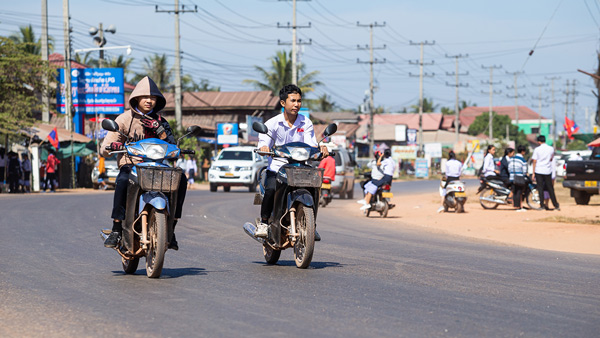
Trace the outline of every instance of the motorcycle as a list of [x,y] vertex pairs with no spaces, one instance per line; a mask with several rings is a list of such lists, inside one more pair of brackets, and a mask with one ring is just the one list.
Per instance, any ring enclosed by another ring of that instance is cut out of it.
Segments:
[[[118,124],[114,121],[107,119],[102,121],[103,129],[119,133],[128,138],[124,146],[125,150],[114,151],[110,153],[125,153],[125,156],[134,157],[143,161],[134,165],[129,176],[127,191],[126,216],[123,221],[122,240],[115,248],[121,257],[123,270],[127,274],[133,274],[137,269],[140,257],[145,257],[146,263],[146,273],[149,278],[157,278],[161,276],[166,250],[173,234],[174,211],[176,207],[178,190],[180,179],[186,179],[181,168],[175,168],[166,164],[164,160],[176,160],[180,154],[195,154],[194,150],[185,150],[157,138],[150,138],[133,142],[124,134],[120,132]],[[197,126],[191,126],[186,131],[185,136],[198,134],[201,129]],[[112,229],[103,229],[100,234],[105,241]]]
[[324,177],[323,180],[321,187],[321,192],[320,199],[319,203],[321,207],[325,207],[332,201],[333,197],[331,193],[331,179],[328,177]]
[[451,181],[446,185],[446,181],[443,177],[440,183],[440,189],[445,189],[446,193],[444,197],[443,207],[445,212],[449,212],[449,209],[455,209],[456,213],[464,213],[464,205],[467,199],[465,187],[465,183],[459,180]]
[[[305,269],[310,265],[314,251],[316,219],[320,192],[323,180],[323,169],[315,168],[306,163],[310,160],[319,161],[323,158],[320,149],[301,142],[294,142],[272,147],[271,152],[261,152],[256,148],[255,152],[261,155],[267,155],[287,159],[288,163],[282,166],[277,173],[277,181],[280,187],[275,191],[273,212],[268,222],[268,234],[266,238],[262,238],[255,235],[260,218],[256,218],[256,224],[247,221],[243,226],[244,231],[251,237],[262,244],[264,257],[267,264],[277,264],[282,250],[292,247],[294,251],[294,257],[297,268]],[[255,195],[254,205],[261,205],[265,192],[266,170],[261,170],[259,185],[260,192]],[[268,133],[268,128],[262,123],[254,121],[253,130],[271,137]],[[330,124],[323,133],[324,137],[328,137],[336,132],[337,128],[336,124]],[[335,156],[331,152],[329,156]]]
[[[380,212],[380,217],[384,218],[388,216],[388,211],[394,208],[396,205],[391,203],[391,198],[393,198],[393,193],[389,191],[392,189],[390,184],[385,184],[377,188],[376,194],[372,196],[370,204],[371,204],[371,208],[363,211],[363,214],[367,217],[369,217],[371,212]],[[364,194],[364,187],[367,182],[371,180],[371,173],[364,173],[365,180],[361,182],[361,186]]]
[[[476,194],[481,194],[479,198],[481,206],[485,209],[496,209],[500,205],[508,205],[512,204],[512,197],[508,198],[511,190],[506,187],[502,181],[494,179],[490,180],[480,179],[481,185]],[[526,183],[522,197],[522,203],[526,202],[530,209],[539,209],[540,207],[539,195],[536,186],[528,175],[525,175]]]

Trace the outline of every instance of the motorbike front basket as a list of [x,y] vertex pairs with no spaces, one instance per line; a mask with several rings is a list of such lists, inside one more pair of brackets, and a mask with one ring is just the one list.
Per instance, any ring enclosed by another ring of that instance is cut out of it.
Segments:
[[139,184],[142,190],[149,191],[172,192],[178,189],[181,177],[183,175],[183,171],[180,167],[175,168],[169,167],[153,167],[135,165],[138,175]]

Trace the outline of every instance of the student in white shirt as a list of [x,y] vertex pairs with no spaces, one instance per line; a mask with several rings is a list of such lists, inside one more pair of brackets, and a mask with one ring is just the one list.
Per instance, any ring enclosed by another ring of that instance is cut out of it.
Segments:
[[[281,106],[284,108],[284,112],[268,120],[265,124],[268,128],[270,137],[263,134],[259,134],[259,138],[258,147],[261,152],[269,152],[271,147],[275,145],[281,145],[293,142],[302,142],[314,147],[318,146],[314,131],[312,122],[306,116],[298,114],[302,104],[302,92],[296,85],[290,84],[283,87],[279,92]],[[274,200],[275,192],[277,187],[276,176],[281,166],[287,163],[287,159],[270,157],[266,174],[265,191],[261,207],[261,222],[257,224],[257,230],[255,234],[258,237],[267,237],[268,221],[274,207]],[[329,153],[327,147],[322,144],[321,151],[325,158]],[[319,237],[315,231],[315,238]]]
[[391,156],[391,149],[386,149],[382,155],[378,159],[376,164],[380,169],[383,173],[383,178],[377,180],[373,180],[365,184],[364,188],[365,196],[364,200],[360,200],[358,203],[364,204],[359,210],[367,210],[371,208],[370,201],[372,197],[377,191],[379,187],[385,184],[391,184],[395,168],[395,162]]
[[442,206],[438,209],[438,213],[444,210],[443,203],[445,198],[447,185],[452,181],[460,180],[460,176],[462,171],[462,164],[460,161],[456,160],[456,156],[454,152],[450,151],[448,155],[448,160],[445,165],[445,169],[446,183],[442,189],[440,185],[440,191]]
[[539,146],[534,151],[532,156],[533,164],[533,171],[532,180],[536,181],[540,200],[540,204],[541,209],[550,210],[548,206],[544,204],[544,191],[546,190],[550,193],[550,198],[556,210],[560,212],[560,207],[555,195],[554,188],[552,184],[552,170],[554,154],[554,148],[544,143],[546,140],[544,135],[539,135],[537,139]]

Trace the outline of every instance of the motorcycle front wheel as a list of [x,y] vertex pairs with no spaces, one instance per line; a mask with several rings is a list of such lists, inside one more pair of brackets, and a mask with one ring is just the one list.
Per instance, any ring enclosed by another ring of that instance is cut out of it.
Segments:
[[498,207],[498,203],[483,200],[482,198],[496,199],[495,198],[495,194],[493,190],[489,188],[485,188],[480,194],[480,202],[481,206],[485,209],[495,209]]
[[146,255],[146,270],[148,278],[156,278],[160,277],[163,268],[164,258],[167,247],[167,217],[164,211],[160,211],[152,208],[148,218],[148,238],[150,242]]
[[296,229],[299,235],[298,239],[294,246],[294,254],[295,262],[297,267],[303,269],[307,268],[310,264],[313,255],[314,249],[315,221],[313,209],[300,204],[296,217]]

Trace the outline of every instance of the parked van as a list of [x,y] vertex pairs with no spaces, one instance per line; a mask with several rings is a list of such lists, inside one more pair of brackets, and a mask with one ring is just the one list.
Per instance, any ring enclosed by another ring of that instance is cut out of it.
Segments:
[[341,199],[354,199],[354,185],[355,181],[354,170],[356,164],[351,153],[344,147],[331,146],[327,145],[329,149],[335,152],[336,174],[335,179],[332,183],[331,188],[332,194],[338,194]]

